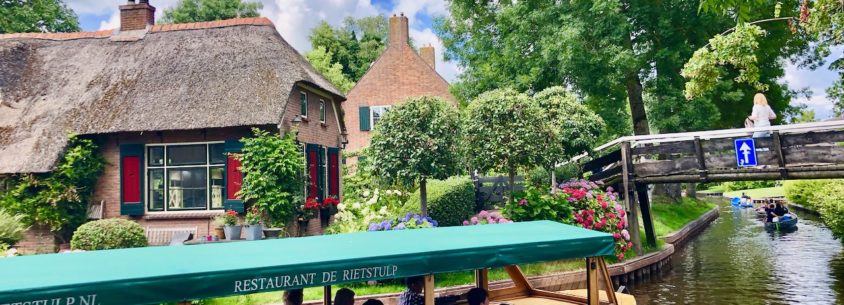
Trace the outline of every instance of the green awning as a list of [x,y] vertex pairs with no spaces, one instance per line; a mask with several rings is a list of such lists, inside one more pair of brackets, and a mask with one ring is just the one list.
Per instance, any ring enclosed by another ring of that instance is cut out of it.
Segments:
[[0,259],[0,305],[74,305],[149,304],[306,287],[392,278],[573,258],[613,255],[613,238],[608,234],[548,221],[397,231],[374,232],[187,246],[170,246],[27,256]]

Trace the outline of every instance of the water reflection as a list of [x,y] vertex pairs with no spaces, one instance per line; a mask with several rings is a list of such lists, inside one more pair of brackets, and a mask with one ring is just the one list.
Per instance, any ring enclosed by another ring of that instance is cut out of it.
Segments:
[[829,230],[823,227],[814,216],[799,214],[801,218],[797,230],[786,232],[764,230],[764,225],[752,209],[735,209],[731,207],[723,207],[719,218],[701,235],[676,253],[672,262],[673,269],[666,272],[661,278],[630,288],[640,304],[844,304],[844,255],[840,241],[834,239]]

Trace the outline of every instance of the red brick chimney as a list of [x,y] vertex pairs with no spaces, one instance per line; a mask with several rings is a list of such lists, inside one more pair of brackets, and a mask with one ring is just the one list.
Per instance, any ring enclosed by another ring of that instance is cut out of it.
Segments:
[[149,25],[153,25],[155,22],[154,18],[155,8],[149,4],[149,0],[139,0],[139,3],[135,3],[135,0],[128,0],[127,4],[119,6],[121,18],[120,22],[120,31],[143,30]]
[[408,41],[409,41],[408,26],[408,19],[402,12],[399,16],[393,15],[389,20],[389,47],[396,47],[409,46]]
[[433,69],[436,70],[435,65],[435,48],[431,45],[430,44],[422,47],[418,50],[420,51],[420,55],[425,62]]

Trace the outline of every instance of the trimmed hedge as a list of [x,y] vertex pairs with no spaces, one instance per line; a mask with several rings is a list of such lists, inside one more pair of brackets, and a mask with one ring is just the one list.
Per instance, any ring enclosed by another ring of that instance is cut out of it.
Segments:
[[819,205],[821,199],[817,197],[823,190],[836,182],[835,180],[794,180],[792,181],[786,181],[784,187],[785,195],[789,202],[801,205],[807,208],[817,210]]
[[[427,180],[427,187],[428,211],[430,217],[437,221],[440,227],[462,225],[463,220],[475,214],[475,193],[473,181],[468,177],[460,176],[450,178],[446,180]],[[418,211],[420,206],[420,194],[417,189],[405,204],[405,210]]]
[[147,246],[147,240],[143,228],[136,222],[124,219],[116,218],[110,218],[86,223],[81,226],[75,231],[71,241],[71,248],[81,250],[99,250],[142,247]]

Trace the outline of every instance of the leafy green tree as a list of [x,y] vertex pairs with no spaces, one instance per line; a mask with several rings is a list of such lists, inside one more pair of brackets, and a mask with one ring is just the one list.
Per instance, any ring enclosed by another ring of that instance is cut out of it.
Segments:
[[423,97],[410,98],[393,108],[378,121],[369,148],[369,152],[373,164],[378,164],[372,169],[385,180],[401,182],[406,184],[418,182],[420,193],[420,209],[423,216],[428,216],[426,183],[427,179],[445,179],[459,172],[460,168],[458,164],[459,157],[460,119],[456,109],[438,97],[421,96]]
[[243,17],[255,17],[259,16],[259,10],[263,7],[261,3],[257,2],[245,2],[241,0],[179,0],[175,7],[164,10],[164,16],[158,21],[161,23],[185,23],[209,21],[222,20]]
[[322,48],[333,54],[332,63],[337,63],[341,65],[346,78],[356,83],[366,73],[370,66],[383,52],[387,43],[388,31],[387,18],[381,15],[356,19],[348,16],[341,26],[335,28],[323,20],[319,25],[312,29],[309,36],[313,49]]
[[87,220],[87,210],[89,201],[94,191],[95,184],[105,166],[105,161],[98,151],[97,145],[91,140],[72,136],[65,153],[54,170],[46,174],[25,174],[11,178],[11,186],[4,192],[0,194],[0,208],[16,215],[23,215],[22,221],[26,225],[41,224],[49,226],[57,239],[63,243],[68,242],[73,232]]
[[323,47],[319,47],[305,54],[305,58],[310,62],[312,66],[324,76],[333,84],[344,93],[346,93],[355,85],[343,74],[342,65],[336,62],[333,62],[332,58],[333,54],[329,52]]
[[789,123],[791,124],[802,123],[807,123],[814,122],[816,114],[814,110],[810,109],[802,109],[798,115],[791,118]]
[[544,146],[539,150],[542,163],[546,165],[551,175],[551,181],[552,187],[556,182],[555,171],[556,165],[582,153],[586,152],[594,145],[594,141],[605,127],[602,119],[585,105],[579,101],[575,95],[563,87],[555,86],[546,89],[534,95],[534,99],[544,115],[537,123],[544,127],[543,131],[546,135],[543,142]]
[[60,0],[8,0],[0,2],[0,22],[0,34],[7,33],[34,32],[75,32],[80,30],[77,15]]
[[244,146],[241,153],[238,157],[241,162],[241,170],[244,174],[243,181],[238,197],[251,202],[268,216],[270,225],[274,227],[281,227],[292,217],[296,207],[303,202],[302,193],[304,183],[301,175],[304,162],[304,157],[300,146],[296,144],[293,134],[278,135],[261,129],[252,128],[254,136],[241,139]]
[[535,101],[525,94],[516,91],[512,89],[497,89],[482,94],[472,101],[465,110],[463,125],[465,139],[463,144],[469,164],[474,168],[482,172],[495,171],[508,173],[512,194],[514,190],[514,182],[517,171],[521,169],[526,169],[542,162],[541,152],[544,148],[547,135],[543,126],[545,117],[542,110]]

